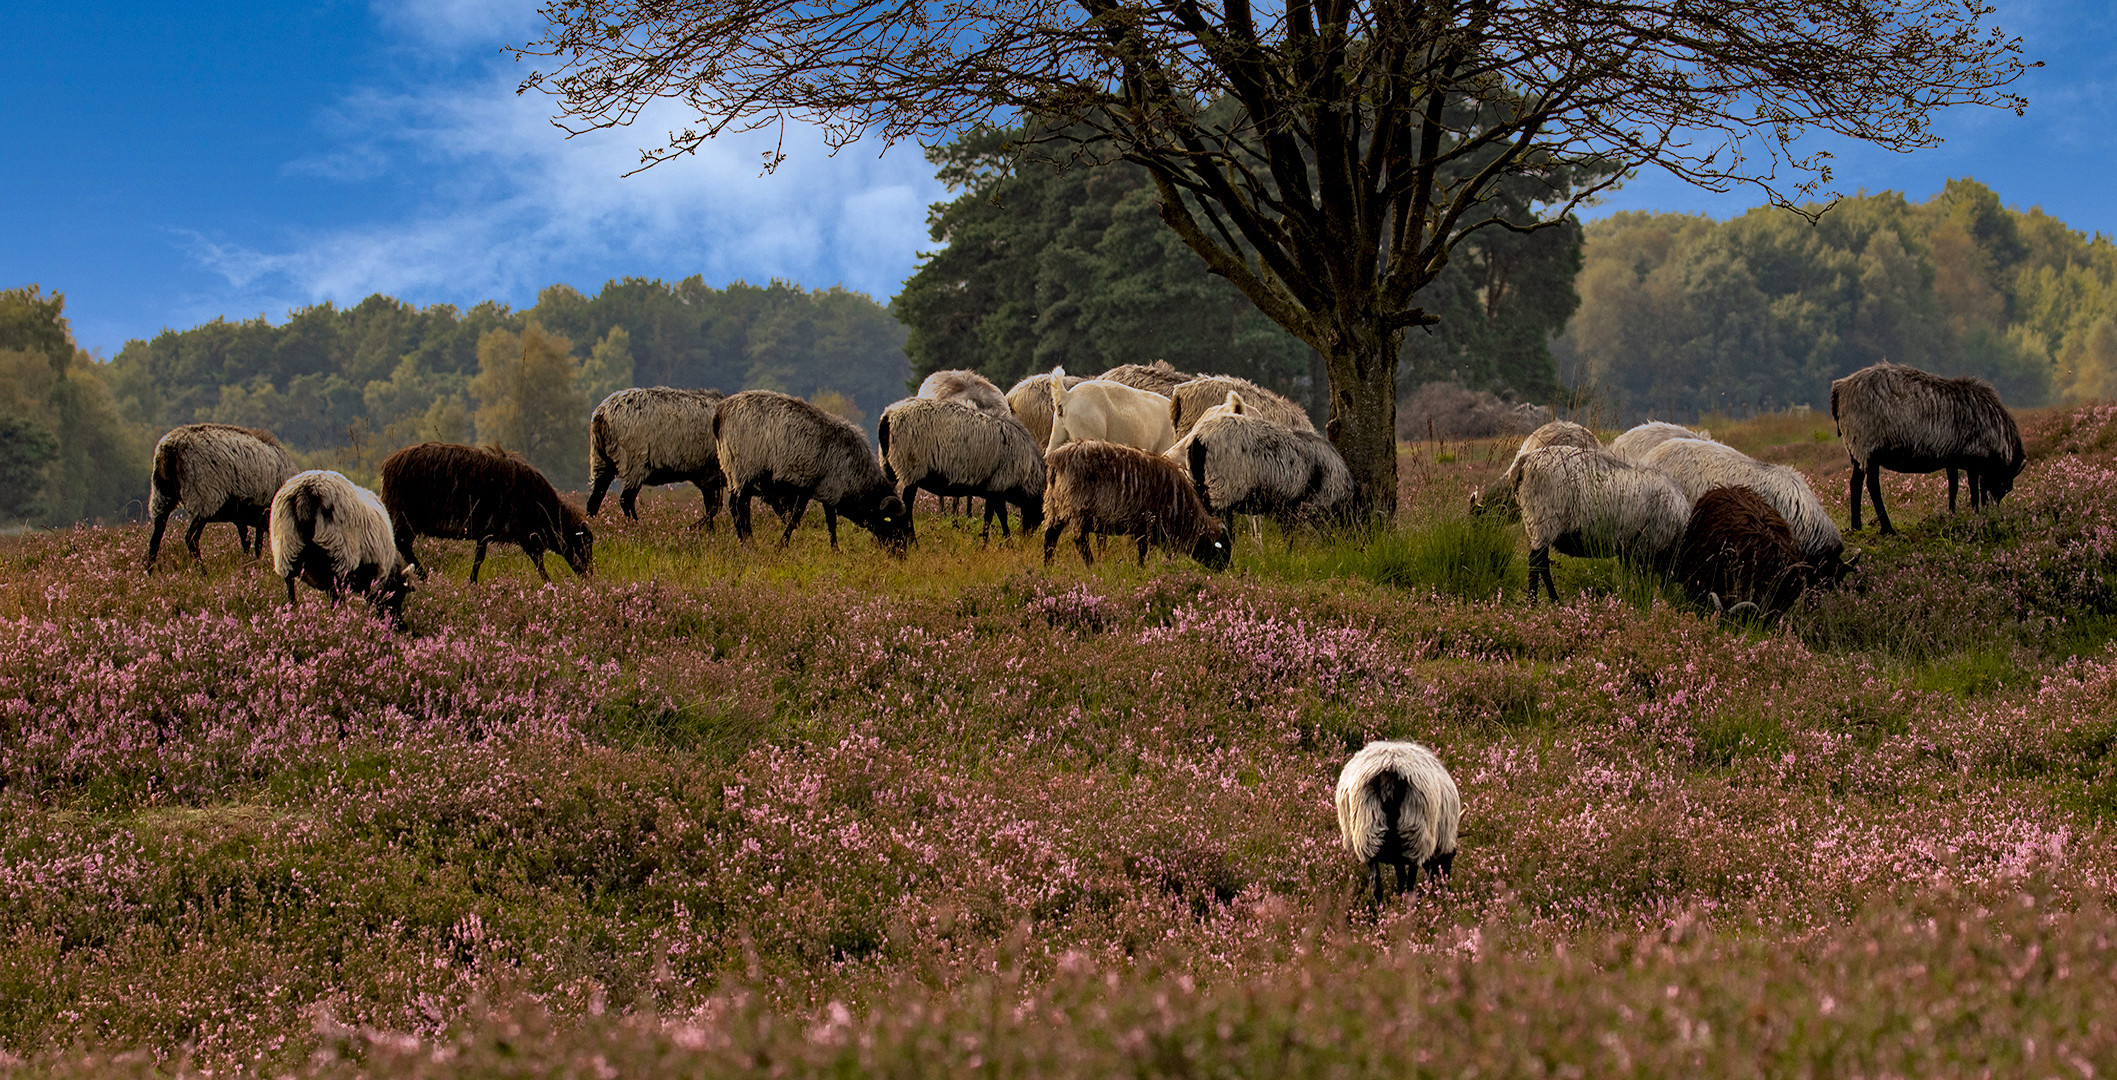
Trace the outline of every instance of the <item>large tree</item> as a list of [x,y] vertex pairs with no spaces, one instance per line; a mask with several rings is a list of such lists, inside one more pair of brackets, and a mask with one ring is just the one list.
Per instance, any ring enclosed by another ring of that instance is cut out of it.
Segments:
[[1529,229],[1561,218],[1591,187],[1511,217],[1485,201],[1498,184],[1586,165],[1659,166],[1709,188],[1752,182],[1779,203],[1812,196],[1830,180],[1828,156],[1795,147],[1814,128],[1899,150],[1933,145],[1932,112],[1958,102],[2024,107],[2006,88],[2022,73],[2019,42],[1991,29],[1983,0],[1295,0],[1259,7],[1242,0],[550,0],[545,35],[519,51],[557,61],[522,84],[555,94],[561,127],[574,131],[630,124],[656,98],[677,98],[698,120],[642,153],[644,165],[687,154],[718,134],[802,122],[817,124],[835,147],[873,133],[887,140],[940,138],[970,123],[1038,116],[1095,128],[1104,150],[1146,167],[1156,182],[1162,218],[1206,264],[1325,358],[1331,385],[1331,433],[1375,509],[1395,508],[1395,370],[1404,331],[1437,319],[1419,300],[1464,237],[1479,228]]

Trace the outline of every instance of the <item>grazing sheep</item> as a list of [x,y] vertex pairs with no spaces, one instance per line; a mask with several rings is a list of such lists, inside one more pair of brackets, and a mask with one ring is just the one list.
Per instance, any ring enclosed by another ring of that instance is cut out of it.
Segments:
[[917,491],[922,488],[941,496],[976,496],[986,499],[984,540],[996,513],[1007,536],[1006,504],[1010,501],[1021,509],[1025,534],[1041,524],[1046,472],[1043,456],[1024,427],[1009,414],[1002,420],[960,402],[913,398],[894,403],[883,412],[878,428],[883,473],[904,507],[907,537],[916,540],[912,517]]
[[1165,360],[1157,360],[1150,364],[1126,364],[1115,367],[1096,377],[1099,380],[1111,381],[1168,396],[1175,386],[1194,379],[1198,376],[1177,371]]
[[1713,488],[1738,487],[1754,491],[1770,504],[1790,527],[1802,561],[1822,572],[1833,574],[1842,561],[1843,538],[1827,510],[1799,471],[1786,466],[1763,463],[1724,444],[1707,440],[1681,438],[1661,442],[1634,463],[1670,475],[1687,498],[1696,501]]
[[[190,521],[184,543],[194,559],[200,557],[199,539],[207,523],[226,521],[236,524],[240,546],[245,553],[262,554],[273,495],[298,470],[289,454],[270,432],[215,423],[180,426],[164,435],[153,452],[149,508],[154,521],[144,568],[151,574],[170,514],[181,504],[189,511]],[[253,527],[259,532],[253,548],[250,533]]]
[[1864,479],[1882,534],[1894,533],[1882,500],[1879,473],[1884,469],[1905,473],[1926,473],[1947,469],[1950,513],[1957,509],[1958,469],[1969,473],[1971,507],[1977,510],[2008,495],[2025,461],[2019,428],[1991,384],[1976,378],[1944,378],[1917,369],[1884,361],[1832,382],[1831,410],[1852,462],[1850,528],[1861,529],[1861,486]]
[[1374,905],[1378,908],[1385,898],[1381,868],[1386,862],[1395,868],[1395,891],[1400,894],[1415,886],[1422,866],[1430,877],[1444,879],[1451,873],[1456,850],[1461,814],[1459,789],[1444,766],[1428,748],[1413,742],[1374,741],[1353,756],[1342,769],[1333,795],[1341,838],[1347,851],[1372,870]]
[[[1514,456],[1515,460],[1533,450],[1549,446],[1572,446],[1597,451],[1603,446],[1592,430],[1571,421],[1555,420],[1540,426],[1525,437]],[[1490,490],[1474,491],[1471,496],[1470,508],[1473,515],[1490,515],[1506,521],[1519,518],[1520,510],[1510,485],[1502,484]]]
[[910,519],[860,428],[799,398],[773,391],[752,389],[723,400],[714,423],[716,444],[729,487],[729,508],[739,538],[747,543],[751,535],[750,501],[754,496],[789,505],[781,545],[786,545],[812,498],[822,504],[832,548],[837,546],[836,524],[839,515],[869,530],[890,552],[901,554],[911,535]]
[[1354,492],[1352,477],[1340,454],[1320,434],[1292,430],[1250,415],[1238,394],[1230,392],[1220,414],[1201,420],[1183,440],[1186,445],[1181,458],[1209,511],[1230,520],[1235,513],[1270,515],[1286,530],[1298,520],[1323,520],[1342,510]]
[[1550,551],[1555,545],[1562,554],[1578,557],[1618,556],[1634,567],[1664,569],[1673,558],[1690,515],[1690,504],[1673,480],[1658,471],[1630,465],[1603,451],[1554,445],[1523,454],[1510,465],[1505,482],[1515,491],[1531,549],[1529,585],[1532,602],[1535,598],[1537,580],[1541,579],[1551,600],[1558,600],[1550,568]]
[[1052,425],[1045,447],[1047,454],[1074,440],[1096,440],[1138,448],[1152,454],[1162,454],[1177,440],[1170,426],[1171,401],[1162,395],[1108,381],[1090,380],[1068,388],[1065,383],[1063,368],[1057,368],[1046,385],[1052,400]]
[[403,604],[410,587],[405,578],[405,563],[392,534],[390,516],[377,496],[334,471],[312,470],[296,474],[279,488],[270,505],[270,531],[275,571],[285,582],[288,606],[296,604],[296,578],[324,592],[337,604],[345,590],[365,595],[375,608],[401,630]]
[[1636,464],[1657,445],[1672,439],[1710,440],[1710,431],[1691,429],[1671,423],[1651,421],[1634,427],[1619,435],[1608,447],[1609,453],[1629,464]]
[[1299,431],[1316,431],[1306,411],[1285,397],[1246,380],[1224,376],[1202,376],[1178,385],[1169,394],[1170,421],[1177,437],[1187,434],[1207,410],[1223,403],[1229,392],[1238,393],[1245,405],[1246,410],[1257,418]]
[[1127,535],[1137,538],[1139,564],[1143,564],[1150,542],[1170,551],[1183,550],[1211,570],[1226,567],[1230,555],[1225,526],[1207,511],[1189,476],[1175,462],[1140,449],[1099,441],[1078,441],[1062,446],[1045,457],[1048,471],[1044,503],[1045,531],[1044,562],[1051,563],[1060,536],[1070,524],[1076,528],[1075,543],[1087,565],[1094,565],[1091,535]]
[[693,482],[703,497],[703,514],[692,526],[712,529],[726,487],[712,437],[712,419],[724,395],[720,391],[654,387],[620,390],[603,399],[591,418],[591,487],[586,510],[594,518],[612,481],[622,479],[620,506],[626,516],[637,521],[636,496],[643,486]]
[[[1010,410],[1029,431],[1038,446],[1048,446],[1053,418],[1051,393],[1048,386],[1054,379],[1049,372],[1032,375],[1018,382],[1006,393]],[[1066,376],[1062,382],[1068,389],[1091,380],[1077,376]]]
[[593,574],[593,536],[581,511],[560,495],[548,480],[518,454],[496,448],[425,442],[393,453],[381,465],[382,498],[389,511],[396,543],[406,563],[416,567],[423,579],[428,571],[412,550],[414,536],[475,540],[477,546],[469,581],[476,583],[490,542],[513,543],[529,557],[545,582],[551,581],[542,557],[547,550],[558,552],[579,577]]
[[1701,494],[1695,504],[1680,544],[1675,564],[1675,576],[1698,600],[1710,602],[1716,611],[1733,612],[1745,606],[1782,613],[1800,593],[1807,568],[1789,524],[1769,500],[1747,486],[1716,487]]
[[916,396],[925,399],[957,402],[994,418],[1009,419],[1014,416],[1007,398],[992,382],[976,372],[964,368],[934,372],[923,381]]

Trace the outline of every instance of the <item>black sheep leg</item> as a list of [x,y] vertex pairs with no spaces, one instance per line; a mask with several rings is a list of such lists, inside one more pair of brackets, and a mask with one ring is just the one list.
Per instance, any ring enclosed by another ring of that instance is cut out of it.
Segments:
[[1137,538],[1137,564],[1143,568],[1149,545],[1149,538],[1144,535]]
[[1874,510],[1880,534],[1888,535],[1896,533],[1887,514],[1881,491],[1880,474],[1881,470],[1877,467],[1870,467],[1867,472],[1867,488]]
[[1381,862],[1377,860],[1370,863],[1373,881],[1373,891],[1372,909],[1378,911],[1385,899],[1384,884],[1381,869]]
[[480,538],[477,542],[475,552],[474,561],[470,577],[470,583],[476,584],[480,571],[487,555],[488,539]]
[[1054,558],[1056,546],[1067,524],[1064,519],[1054,518],[1046,528],[1044,542],[1044,565],[1049,566]]
[[637,521],[636,500],[641,487],[637,485],[627,484],[621,491],[619,500],[622,513],[629,519]]
[[145,564],[146,573],[151,574],[154,566],[169,517],[174,507],[155,516]]
[[[1958,469],[1950,466],[1946,471],[1949,485],[1949,511],[1952,515],[1957,512],[1958,505],[1957,500],[1960,475]],[[1973,492],[1973,506],[1975,504]]]
[[1532,604],[1537,600],[1537,584],[1540,579],[1543,583],[1552,603],[1558,602],[1550,562],[1550,554],[1548,546],[1531,551],[1530,556],[1529,599]]
[[1858,532],[1862,527],[1862,511],[1861,507],[1864,476],[1864,470],[1858,462],[1854,461],[1851,468],[1849,497],[1850,511],[1850,531]]
[[838,541],[836,529],[837,515],[831,504],[826,503],[822,506],[831,549],[835,551],[838,546]]
[[808,495],[803,495],[796,497],[785,519],[785,524],[780,545],[783,548],[788,546],[793,532],[804,515],[810,501]]
[[200,539],[207,523],[202,519],[194,518],[187,529],[185,535],[185,544],[189,552],[194,559],[201,558],[200,545]]
[[752,489],[747,485],[740,488],[732,490],[729,496],[729,511],[732,524],[739,542],[747,543],[752,537],[751,517]]

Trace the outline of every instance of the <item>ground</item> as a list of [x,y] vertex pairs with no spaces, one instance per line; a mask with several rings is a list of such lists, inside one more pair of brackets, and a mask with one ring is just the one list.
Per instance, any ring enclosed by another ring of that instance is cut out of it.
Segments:
[[[597,518],[596,576],[546,585],[509,549],[470,587],[467,545],[442,543],[397,635],[355,603],[332,611],[314,591],[289,611],[278,583],[214,526],[204,562],[142,576],[143,528],[88,529],[0,539],[0,1071],[56,1076],[193,1071],[331,1076],[847,1074],[1180,1075],[2092,1075],[2117,1071],[2113,814],[2116,810],[2117,409],[2026,415],[2032,464],[1997,512],[1947,516],[1942,479],[1886,477],[1901,538],[1858,535],[1860,571],[1771,626],[1719,623],[1611,563],[1559,559],[1560,606],[1527,604],[1519,531],[1470,522],[1462,510],[1512,453],[1507,441],[1404,446],[1402,527],[1379,537],[1240,536],[1233,570],[1211,575],[1182,558],[1041,564],[1040,543],[978,544],[973,524],[922,516],[919,548],[895,561],[854,530],[833,553],[813,521],[786,551],[687,531],[697,496],[687,488],[642,498],[643,521]],[[1459,780],[1466,810],[1455,879],[1370,913],[1335,833],[1329,790],[1348,753],[1373,737],[1428,743]],[[1708,425],[1741,449],[1803,468],[1843,522],[1845,465],[1826,418],[1786,416]]]

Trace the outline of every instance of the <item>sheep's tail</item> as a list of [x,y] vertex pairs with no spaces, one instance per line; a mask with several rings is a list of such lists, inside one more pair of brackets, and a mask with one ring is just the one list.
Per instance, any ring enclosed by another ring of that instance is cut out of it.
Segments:
[[604,412],[598,409],[591,418],[589,458],[591,490],[598,484],[607,482],[606,478],[614,478],[617,471],[616,463],[608,450],[613,437],[608,429],[609,419]]
[[877,435],[879,462],[886,482],[895,490],[898,480],[889,456],[890,442],[890,414],[885,410],[878,423]]
[[173,511],[180,499],[181,483],[179,455],[165,446],[158,446],[153,460],[149,504],[150,516],[157,517]]
[[1065,396],[1065,371],[1061,364],[1055,367],[1052,372],[1048,387],[1049,394],[1055,415],[1061,410]]

